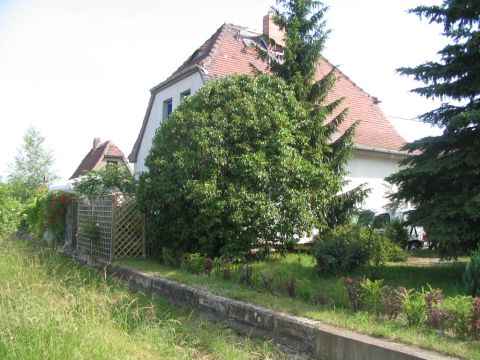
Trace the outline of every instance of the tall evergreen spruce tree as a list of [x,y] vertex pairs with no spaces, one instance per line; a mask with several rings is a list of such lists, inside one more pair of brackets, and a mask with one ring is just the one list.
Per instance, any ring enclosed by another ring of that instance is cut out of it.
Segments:
[[[344,97],[326,104],[328,95],[335,85],[336,79],[335,68],[320,80],[316,79],[317,70],[328,35],[330,31],[326,29],[325,15],[327,8],[322,2],[314,0],[277,0],[277,8],[273,8],[273,21],[285,34],[284,44],[279,44],[273,39],[268,39],[269,49],[257,47],[258,57],[267,63],[269,72],[275,76],[281,77],[294,88],[297,99],[303,102],[309,106],[311,117],[317,120],[315,129],[311,129],[311,152],[319,151],[323,148],[328,147],[327,153],[328,161],[338,180],[338,186],[335,193],[331,194],[330,203],[326,206],[319,210],[319,216],[332,228],[348,219],[356,204],[360,204],[370,191],[363,184],[342,194],[338,194],[349,182],[345,179],[347,162],[351,158],[354,144],[353,139],[358,121],[335,140],[331,142],[348,113],[348,109],[344,108],[332,119],[332,113],[342,104]],[[279,52],[284,55],[278,57]]]
[[439,108],[420,116],[422,121],[443,127],[443,134],[435,137],[427,137],[406,145],[405,149],[411,154],[402,164],[406,167],[390,177],[388,181],[398,186],[398,192],[392,195],[392,200],[399,202],[410,201],[416,208],[408,214],[409,221],[413,224],[424,225],[431,239],[438,242],[442,257],[454,257],[477,247],[480,240],[480,46],[480,2],[476,0],[445,0],[441,6],[420,6],[409,11],[419,16],[427,18],[432,23],[442,24],[444,28],[444,35],[450,39],[450,44],[439,51],[440,58],[439,62],[430,62],[411,68],[399,68],[400,74],[411,76],[425,83],[424,87],[417,88],[412,91],[428,98],[439,98],[444,102]]

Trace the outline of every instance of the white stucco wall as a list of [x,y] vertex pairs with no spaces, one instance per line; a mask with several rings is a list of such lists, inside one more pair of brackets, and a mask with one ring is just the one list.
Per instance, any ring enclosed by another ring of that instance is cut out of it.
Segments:
[[371,189],[371,193],[363,205],[363,208],[378,211],[385,208],[389,202],[386,196],[391,188],[389,184],[384,181],[384,178],[398,171],[399,167],[398,163],[405,156],[396,154],[383,153],[375,151],[355,150],[352,158],[348,164],[348,174],[347,178],[350,182],[346,189],[350,189],[364,183]]
[[141,172],[149,171],[145,164],[145,160],[150,150],[155,132],[162,120],[163,110],[163,102],[171,98],[173,109],[177,107],[180,102],[180,94],[185,91],[190,89],[192,95],[195,92],[204,85],[203,81],[199,73],[196,72],[170,85],[158,92],[155,97],[142,141],[139,150],[136,163],[134,163],[134,172],[137,176]]

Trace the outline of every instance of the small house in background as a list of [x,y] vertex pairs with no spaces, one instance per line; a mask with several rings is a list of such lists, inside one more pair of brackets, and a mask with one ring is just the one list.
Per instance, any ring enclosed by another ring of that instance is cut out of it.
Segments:
[[109,140],[101,143],[100,138],[95,138],[92,147],[81,162],[73,174],[69,179],[74,179],[81,176],[90,171],[95,171],[100,170],[108,166],[114,166],[120,169],[123,169],[131,174],[132,171],[124,154],[114,143]]

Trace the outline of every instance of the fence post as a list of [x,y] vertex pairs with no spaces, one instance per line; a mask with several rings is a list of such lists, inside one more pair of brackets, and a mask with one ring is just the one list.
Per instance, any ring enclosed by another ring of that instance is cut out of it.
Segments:
[[145,214],[142,214],[143,221],[142,234],[143,248],[142,253],[142,257],[145,258],[146,258],[146,223],[146,219]]
[[[90,200],[90,222],[93,222],[94,216],[94,204],[95,198],[92,196]],[[89,236],[90,238],[89,240],[90,244],[90,252],[91,256],[94,256],[93,251],[93,242],[91,238],[91,236]],[[98,253],[98,248],[97,250],[97,255]]]
[[76,222],[77,224],[76,228],[76,232],[75,236],[76,238],[75,251],[78,252],[78,241],[80,237],[80,203],[81,199],[79,198],[77,202],[76,200],[77,213]]
[[111,213],[111,244],[110,257],[110,261],[113,261],[115,258],[115,248],[116,228],[116,213],[117,205],[116,207],[117,201],[117,196],[118,195],[114,194],[111,197],[112,206]]

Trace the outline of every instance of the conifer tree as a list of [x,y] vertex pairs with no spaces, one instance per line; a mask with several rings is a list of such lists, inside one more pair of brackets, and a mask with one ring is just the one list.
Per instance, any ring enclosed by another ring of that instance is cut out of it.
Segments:
[[335,67],[325,76],[318,80],[317,69],[321,66],[322,52],[330,31],[326,29],[325,15],[328,8],[321,2],[314,0],[277,0],[277,8],[273,8],[273,22],[285,33],[284,44],[279,44],[273,39],[268,39],[268,49],[257,48],[258,57],[268,64],[268,70],[271,74],[282,78],[294,88],[297,99],[309,105],[310,116],[316,120],[316,127],[311,130],[311,152],[317,152],[322,147],[328,147],[326,159],[336,175],[338,186],[335,193],[331,193],[329,205],[319,210],[319,215],[332,227],[347,220],[356,204],[360,204],[369,192],[363,184],[352,190],[338,194],[349,182],[345,179],[347,162],[351,157],[354,144],[353,139],[358,121],[338,137],[337,133],[348,113],[348,108],[341,109],[336,116],[331,115],[342,103],[344,98],[337,99],[331,103],[327,103],[327,99],[336,82]]
[[424,226],[431,239],[438,242],[442,257],[454,257],[477,247],[480,240],[480,41],[480,2],[476,0],[445,0],[441,6],[420,6],[409,11],[432,22],[442,24],[444,28],[444,34],[451,42],[438,52],[441,60],[428,62],[413,68],[398,68],[399,74],[412,76],[426,85],[412,90],[412,91],[428,98],[437,98],[442,100],[442,105],[437,109],[422,115],[420,119],[424,122],[440,126],[444,129],[442,135],[420,139],[404,146],[411,154],[402,164],[406,167],[388,178],[390,182],[398,186],[398,190],[391,198],[396,202],[410,202],[416,207],[408,215],[409,221],[413,224]]

